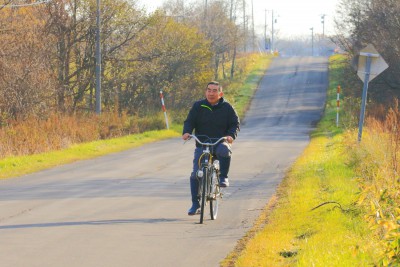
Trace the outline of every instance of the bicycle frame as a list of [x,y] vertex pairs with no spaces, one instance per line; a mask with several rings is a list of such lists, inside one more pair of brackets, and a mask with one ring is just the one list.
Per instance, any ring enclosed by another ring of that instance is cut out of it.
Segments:
[[218,198],[221,198],[222,196],[219,186],[219,165],[217,162],[213,162],[213,156],[210,148],[216,145],[220,142],[227,139],[225,137],[219,138],[216,142],[212,143],[208,142],[202,142],[194,135],[190,135],[190,137],[194,138],[198,143],[204,146],[203,152],[199,158],[198,164],[199,168],[196,175],[199,180],[199,196],[201,200],[200,215],[200,224],[202,224],[204,219],[204,209],[207,203],[211,204],[210,205],[210,211],[211,219],[214,220],[216,219],[218,210]]

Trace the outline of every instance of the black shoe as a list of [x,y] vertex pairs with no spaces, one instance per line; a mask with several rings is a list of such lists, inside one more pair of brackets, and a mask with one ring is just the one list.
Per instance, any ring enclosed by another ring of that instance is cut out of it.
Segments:
[[229,187],[229,183],[228,178],[222,178],[221,176],[219,186],[222,187]]
[[194,203],[190,209],[188,211],[188,215],[192,216],[197,214],[199,212],[197,212],[200,207],[200,204],[198,203]]

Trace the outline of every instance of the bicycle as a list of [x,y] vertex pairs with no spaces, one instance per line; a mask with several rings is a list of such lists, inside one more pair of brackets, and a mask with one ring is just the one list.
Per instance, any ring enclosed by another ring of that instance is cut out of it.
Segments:
[[[201,142],[196,135],[190,135],[190,138],[194,138],[197,142],[203,146],[203,151],[199,159],[198,164],[199,168],[196,174],[196,176],[199,181],[199,185],[198,196],[200,203],[200,224],[202,224],[204,219],[204,213],[205,207],[209,202],[211,220],[216,220],[218,213],[218,208],[219,200],[223,195],[220,188],[219,183],[219,162],[216,158],[214,161],[213,150],[212,152],[213,147],[222,141],[227,139],[223,136],[213,143],[209,142]],[[205,136],[210,142],[213,139]]]

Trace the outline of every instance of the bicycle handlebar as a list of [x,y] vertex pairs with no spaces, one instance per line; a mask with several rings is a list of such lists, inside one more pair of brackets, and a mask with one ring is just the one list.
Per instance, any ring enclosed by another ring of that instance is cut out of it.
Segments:
[[205,143],[200,141],[197,137],[198,136],[192,135],[190,135],[190,138],[194,138],[199,144],[207,146],[214,146],[220,142],[220,141],[228,139],[226,137],[222,137],[215,142],[213,143],[208,143],[210,142]]

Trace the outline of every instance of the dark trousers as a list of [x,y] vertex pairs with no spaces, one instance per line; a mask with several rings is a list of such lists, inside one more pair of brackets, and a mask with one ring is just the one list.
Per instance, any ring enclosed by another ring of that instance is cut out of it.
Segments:
[[[228,178],[229,169],[230,167],[231,155],[232,153],[230,144],[226,143],[227,142],[222,142],[215,147],[215,155],[220,163],[220,177]],[[192,201],[194,203],[198,202],[197,196],[198,190],[198,180],[196,174],[199,168],[198,162],[200,157],[203,152],[203,147],[196,147],[195,152],[194,150],[193,169],[190,178],[190,185],[191,189]]]

